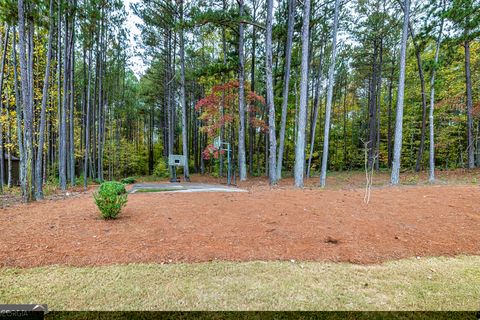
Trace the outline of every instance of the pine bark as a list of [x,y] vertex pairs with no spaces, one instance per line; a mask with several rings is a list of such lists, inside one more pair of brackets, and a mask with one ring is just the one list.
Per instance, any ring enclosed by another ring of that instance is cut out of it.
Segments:
[[291,67],[291,61],[292,49],[293,37],[295,18],[295,8],[296,0],[289,0],[288,7],[288,15],[287,38],[285,53],[285,71],[283,84],[282,101],[281,126],[280,130],[279,141],[278,155],[277,162],[277,180],[282,178],[283,157],[284,151],[286,126],[288,106],[289,88],[290,75]]
[[400,60],[399,75],[399,80],[397,100],[395,131],[394,143],[393,158],[391,177],[391,181],[392,185],[397,185],[399,182],[400,167],[402,144],[403,122],[404,91],[405,87],[405,78],[406,56],[407,43],[409,24],[410,4],[410,0],[404,0],[404,17],[402,34]]
[[88,176],[88,168],[90,148],[90,116],[91,94],[91,73],[92,75],[91,66],[92,54],[92,50],[90,47],[89,51],[88,62],[88,80],[87,89],[86,104],[85,139],[84,162],[83,173],[84,171],[84,189],[87,190]]
[[[18,16],[19,38],[19,51],[22,98],[22,104],[24,117],[25,135],[25,183],[25,190],[24,201],[28,202],[33,199],[33,144],[32,131],[33,109],[33,97],[30,92],[31,84],[32,82],[29,76],[33,76],[33,72],[29,72],[29,61],[28,63],[26,46],[27,42],[25,12],[25,5],[24,0],[18,0]],[[30,24],[29,28],[33,28],[33,24]]]
[[[429,151],[429,181],[434,183],[435,179],[435,150],[434,127],[434,118],[435,96],[435,82],[436,70],[439,59],[439,54],[441,46],[444,23],[444,19],[442,15],[439,33],[436,41],[436,45],[434,63],[431,74],[430,83],[430,98],[429,121],[429,136],[430,140]],[[442,2],[445,9],[445,0]]]
[[44,145],[45,136],[46,116],[46,111],[47,103],[49,95],[49,85],[50,71],[52,51],[53,33],[54,17],[54,0],[50,0],[50,10],[49,29],[47,49],[47,55],[44,80],[42,94],[42,99],[40,115],[39,134],[37,152],[35,174],[36,189],[35,194],[37,200],[43,199],[43,181],[42,177]]
[[[3,86],[5,75],[5,63],[8,45],[10,27],[5,23],[5,37],[3,42],[2,55],[0,65],[0,118],[3,113]],[[3,127],[3,123],[4,122],[0,121],[0,192],[3,192],[3,188],[5,179],[4,156]]]
[[14,27],[13,32],[12,51],[13,71],[14,79],[13,79],[15,95],[16,107],[16,118],[17,136],[17,140],[19,152],[19,175],[20,185],[22,193],[22,197],[24,200],[27,199],[27,189],[26,172],[26,168],[24,143],[24,137],[22,127],[23,118],[22,113],[23,99],[21,98],[18,86],[17,61],[17,54],[16,50],[17,46],[16,39],[16,31]]
[[[238,141],[238,153],[239,173],[239,177],[241,181],[245,181],[247,178],[246,166],[245,145],[245,113],[244,78],[245,78],[244,71],[244,24],[240,21],[239,28],[239,74],[238,78],[239,80],[239,118]],[[243,18],[244,10],[244,0],[238,0],[240,16],[241,20]]]
[[276,184],[277,179],[276,162],[276,153],[277,145],[276,141],[275,118],[274,93],[273,83],[272,66],[273,59],[272,54],[272,30],[273,8],[273,0],[267,0],[267,9],[266,32],[266,82],[267,98],[268,112],[269,134],[269,174],[268,172],[270,186]]
[[332,56],[329,69],[329,74],[327,95],[326,110],[325,118],[324,139],[322,159],[321,173],[320,178],[320,183],[321,187],[325,187],[326,181],[327,163],[328,159],[329,145],[329,140],[330,122],[332,103],[333,97],[334,75],[336,59],[337,41],[337,33],[339,16],[339,12],[340,0],[335,0],[335,8],[333,28],[332,35]]
[[298,117],[297,138],[295,149],[295,165],[294,170],[295,186],[300,188],[304,186],[305,148],[305,136],[306,118],[308,98],[308,92],[309,48],[310,1],[311,0],[305,0],[304,3],[303,15],[302,34],[301,38],[302,40],[301,76],[300,85],[300,101]]
[[472,88],[470,60],[470,40],[465,40],[464,44],[465,54],[465,74],[466,96],[467,124],[467,137],[468,163],[468,168],[470,169],[474,168],[474,157],[473,120],[472,110],[473,110]]
[[186,160],[184,168],[184,178],[187,182],[190,180],[189,175],[189,164],[188,141],[188,131],[187,110],[185,92],[185,63],[184,40],[183,19],[184,11],[183,0],[180,0],[180,22],[181,26],[180,33],[180,46],[179,46],[181,74],[180,89],[180,95],[182,110],[182,142],[183,154]]

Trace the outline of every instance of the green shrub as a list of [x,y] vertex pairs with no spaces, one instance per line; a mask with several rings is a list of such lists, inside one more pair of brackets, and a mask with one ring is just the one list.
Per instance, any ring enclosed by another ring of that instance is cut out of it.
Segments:
[[122,207],[126,205],[127,201],[127,193],[125,187],[123,183],[112,181],[108,181],[110,182],[105,182],[100,185],[98,192],[94,193],[95,202],[100,211],[103,218],[106,219],[115,219],[121,211]]
[[170,175],[169,169],[166,163],[162,160],[160,160],[156,165],[153,172],[155,176],[162,178],[168,178]]
[[124,184],[132,184],[136,182],[135,178],[131,177],[128,177],[123,179],[120,181]]

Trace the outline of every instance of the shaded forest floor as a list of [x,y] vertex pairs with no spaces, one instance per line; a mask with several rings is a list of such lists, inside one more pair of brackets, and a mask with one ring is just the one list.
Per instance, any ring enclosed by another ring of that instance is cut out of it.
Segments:
[[[324,190],[317,188],[318,178],[310,179],[305,190],[293,189],[291,179],[287,179],[274,188],[270,188],[264,178],[255,178],[237,185],[250,191],[245,193],[139,193],[129,195],[128,202],[119,219],[114,221],[101,220],[90,191],[57,200],[48,200],[0,210],[0,266],[27,267],[57,264],[78,266],[135,263],[203,262],[221,260],[241,261],[264,260],[289,260],[345,262],[369,264],[410,257],[451,256],[462,254],[480,255],[480,208],[478,204],[480,189],[475,182],[480,171],[458,171],[438,172],[439,185],[425,185],[426,177],[403,174],[403,184],[419,184],[415,186],[388,187],[388,173],[375,174],[370,204],[364,204],[363,177],[361,173],[334,173],[328,178],[329,188]],[[222,182],[217,179],[193,175],[192,182]]]

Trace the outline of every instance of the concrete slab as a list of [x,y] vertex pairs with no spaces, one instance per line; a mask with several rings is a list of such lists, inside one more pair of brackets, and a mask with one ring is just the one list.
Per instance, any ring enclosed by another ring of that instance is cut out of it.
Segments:
[[191,192],[247,192],[247,190],[229,186],[212,184],[196,183],[138,183],[133,185],[129,192],[129,193],[146,192],[182,192],[186,193]]

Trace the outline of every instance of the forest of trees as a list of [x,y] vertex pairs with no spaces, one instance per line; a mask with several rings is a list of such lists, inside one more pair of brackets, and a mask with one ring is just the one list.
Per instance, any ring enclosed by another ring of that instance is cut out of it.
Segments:
[[[128,7],[120,0],[0,0],[0,188],[12,187],[12,155],[20,159],[20,184],[25,202],[43,198],[43,186],[48,183],[57,184],[63,191],[72,186],[136,175],[169,176],[168,154],[183,154],[189,160],[183,174],[197,173],[226,176],[226,154],[212,146],[215,136],[231,144],[234,169],[239,180],[265,174],[272,185],[284,176],[294,176],[296,186],[302,187],[305,176],[320,176],[319,185],[327,185],[327,170],[391,170],[391,183],[398,184],[401,170],[428,170],[431,182],[435,179],[435,168],[480,167],[480,2],[475,0],[137,0]],[[130,34],[132,14],[138,16],[141,35],[133,44]],[[147,70],[139,72],[131,57],[140,56]]]

